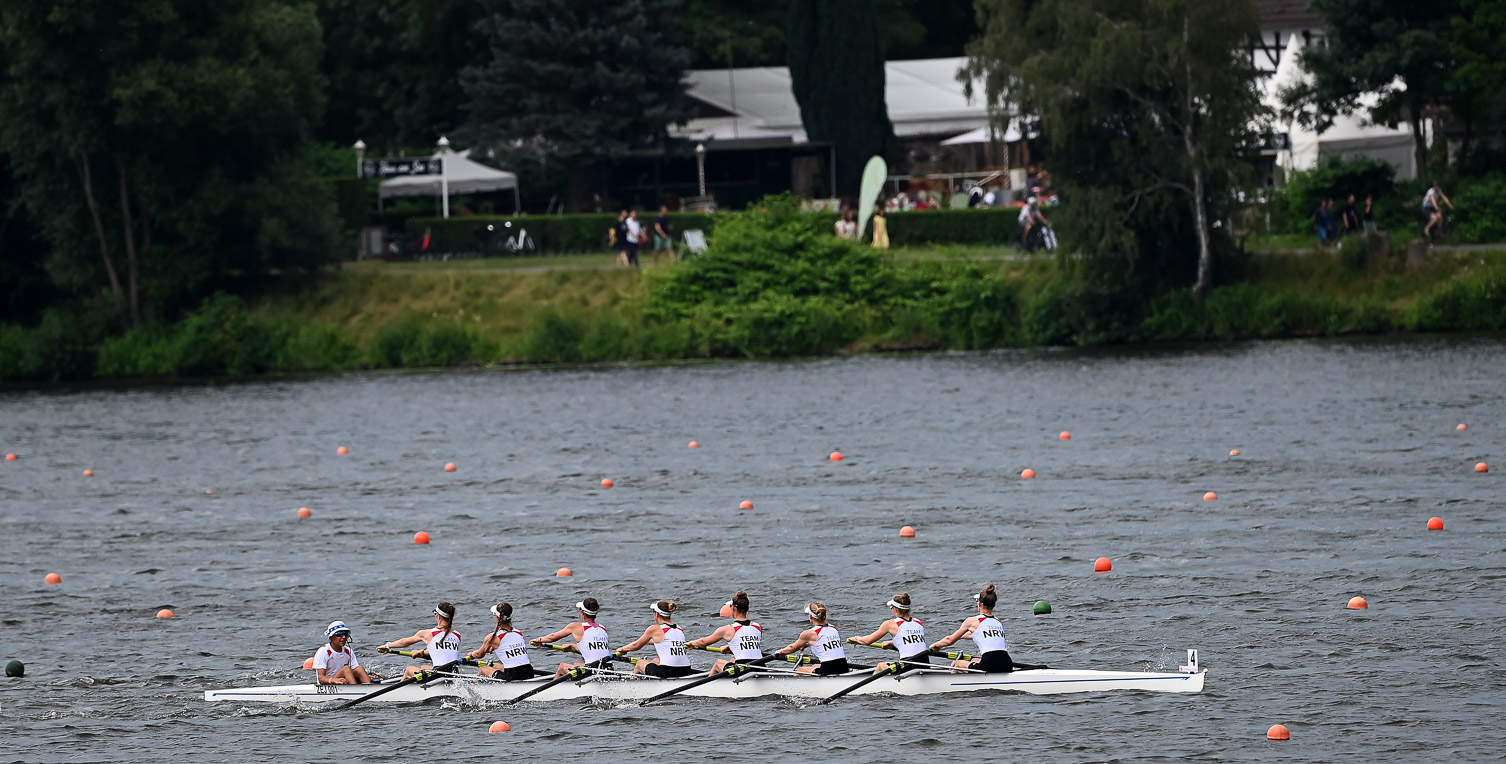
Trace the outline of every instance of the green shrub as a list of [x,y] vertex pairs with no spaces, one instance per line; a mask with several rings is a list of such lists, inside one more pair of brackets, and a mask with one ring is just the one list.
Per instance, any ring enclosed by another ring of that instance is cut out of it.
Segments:
[[344,337],[331,325],[320,323],[308,323],[282,332],[285,339],[273,359],[273,367],[280,370],[299,371],[312,371],[345,368],[358,364],[360,357],[359,347]]
[[1478,181],[1462,183],[1451,199],[1456,209],[1455,216],[1457,237],[1460,241],[1472,243],[1506,242],[1506,176],[1494,175]]
[[1333,198],[1337,217],[1341,213],[1349,194],[1356,195],[1356,211],[1361,212],[1366,194],[1375,195],[1378,220],[1383,226],[1398,219],[1394,217],[1401,202],[1394,182],[1395,168],[1387,162],[1363,157],[1344,159],[1328,157],[1321,160],[1315,170],[1294,173],[1283,188],[1276,192],[1272,203],[1290,233],[1312,233],[1311,216],[1322,199]]
[[0,381],[19,380],[24,379],[25,362],[28,351],[29,335],[22,327],[10,324],[0,324]]
[[423,325],[416,316],[407,316],[381,328],[373,338],[366,350],[367,363],[378,368],[401,368],[405,356],[414,353],[423,333]]
[[1082,282],[1053,282],[1035,296],[1025,308],[1025,334],[1036,345],[1082,345],[1115,344],[1136,339],[1145,308],[1142,298],[1133,286],[1126,284],[1101,284]]
[[[495,228],[491,235],[500,241],[525,228],[541,254],[583,253],[607,251],[606,234],[615,223],[618,215],[613,213],[527,216],[469,216],[446,219],[429,217],[410,218],[405,221],[406,231],[418,234],[430,229],[435,235],[434,250],[440,252],[479,252],[486,225]],[[671,212],[670,216],[675,242],[680,244],[684,230],[701,229],[709,233],[726,213],[715,215],[697,213]],[[639,211],[640,223],[650,228],[658,211]]]
[[898,247],[940,244],[1001,245],[1014,242],[1018,234],[1018,210],[1014,208],[961,208],[946,210],[923,210],[892,213],[888,215],[888,228],[892,246]]
[[551,306],[547,306],[536,315],[533,325],[522,342],[523,361],[539,363],[567,363],[581,361],[582,342],[586,334],[585,322],[577,315],[562,315]]
[[1408,317],[1408,325],[1416,330],[1431,331],[1499,329],[1506,328],[1506,267],[1498,266],[1478,276],[1457,279],[1446,284],[1419,300]]

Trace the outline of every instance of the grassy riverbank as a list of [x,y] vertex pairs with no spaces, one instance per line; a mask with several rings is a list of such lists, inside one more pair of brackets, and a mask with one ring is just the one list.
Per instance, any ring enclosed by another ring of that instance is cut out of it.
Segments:
[[1234,284],[1217,288],[1201,306],[1182,290],[1145,296],[1125,287],[1092,287],[1067,277],[1059,262],[990,248],[905,250],[884,254],[776,226],[768,232],[743,231],[742,242],[690,263],[641,270],[615,269],[608,258],[590,255],[544,262],[508,261],[349,266],[314,278],[276,282],[248,300],[220,296],[177,324],[91,339],[0,326],[0,380],[13,382],[85,377],[237,376],[273,372],[488,364],[600,362],[711,357],[768,357],[887,350],[1114,343],[1506,328],[1506,253],[1436,253],[1422,266],[1409,268],[1396,256],[1365,264],[1337,253],[1258,255],[1224,265]]

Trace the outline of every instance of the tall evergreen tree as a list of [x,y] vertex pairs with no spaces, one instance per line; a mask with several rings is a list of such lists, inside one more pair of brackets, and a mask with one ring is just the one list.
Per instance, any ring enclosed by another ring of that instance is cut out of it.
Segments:
[[840,195],[857,195],[863,168],[872,155],[895,159],[899,147],[886,106],[883,37],[873,0],[792,0],[787,27],[787,54],[793,91],[800,108],[802,121],[811,142],[832,142],[836,151],[836,192]]
[[688,53],[670,39],[670,23],[680,4],[680,0],[621,0],[605,4],[590,0],[485,0],[486,18],[480,23],[491,51],[487,63],[462,71],[462,83],[469,99],[466,135],[474,140],[503,147],[521,144],[569,167],[568,210],[582,210],[589,192],[592,169],[644,146],[663,145],[667,126],[688,119],[684,96]]
[[1154,283],[1193,283],[1193,297],[1201,299],[1212,286],[1213,256],[1224,230],[1213,227],[1228,205],[1233,184],[1248,167],[1242,152],[1254,143],[1254,125],[1263,114],[1254,74],[1242,47],[1259,28],[1252,2],[1207,3],[1202,0],[979,0],[986,31],[974,45],[965,75],[983,80],[989,104],[1000,113],[1039,116],[1041,133],[1051,150],[1053,177],[1071,203],[1063,209],[1064,231],[1089,256],[1082,261],[1100,265],[1099,274],[1118,282],[1135,277]]

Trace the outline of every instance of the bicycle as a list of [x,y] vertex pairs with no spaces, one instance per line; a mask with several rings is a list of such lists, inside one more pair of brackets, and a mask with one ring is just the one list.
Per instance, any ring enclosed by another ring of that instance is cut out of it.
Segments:
[[[488,224],[486,228],[487,235],[482,244],[483,252],[487,254],[513,255],[530,256],[537,253],[537,244],[528,234],[525,228],[520,225],[517,234],[504,237],[496,236],[497,231],[493,225]],[[512,221],[507,221],[503,223],[504,229],[511,229],[513,225]]]

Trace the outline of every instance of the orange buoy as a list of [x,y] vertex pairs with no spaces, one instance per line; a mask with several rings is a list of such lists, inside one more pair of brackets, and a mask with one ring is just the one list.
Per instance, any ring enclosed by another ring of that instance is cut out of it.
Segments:
[[1428,519],[1427,528],[1430,530],[1442,530],[1444,526],[1441,518],[1436,516]]
[[95,472],[91,469],[85,469],[82,474],[85,477],[93,477]]
[[341,446],[337,448],[337,455],[347,455],[348,451],[347,447]]
[[1456,426],[1456,431],[1465,431],[1468,429],[1465,423],[1461,423]]
[[609,478],[604,478],[600,484],[603,488],[612,488],[615,484],[613,480]]
[[1242,452],[1238,449],[1232,449],[1229,453],[1230,456],[1239,456]]
[[300,507],[297,511],[297,516],[301,519],[305,519],[311,517],[312,513],[310,509],[306,507]]
[[1067,431],[1062,431],[1059,436],[1059,439],[1063,441],[1067,441],[1071,440],[1071,433]]
[[160,619],[163,618],[175,618],[175,613],[171,609],[163,608],[157,612],[155,617]]
[[1268,739],[1273,740],[1290,740],[1290,733],[1287,727],[1280,724],[1276,724],[1269,728],[1267,735]]
[[1368,602],[1363,597],[1355,596],[1348,601],[1347,606],[1348,609],[1368,609]]
[[49,585],[55,585],[61,583],[61,578],[59,574],[53,573],[48,573],[45,577],[45,583]]
[[415,544],[427,544],[431,541],[429,534],[423,531],[420,531],[415,534],[413,539]]
[[213,489],[206,489],[205,492],[206,495],[212,495],[213,493]]
[[447,472],[455,472],[457,468],[453,462],[445,463],[444,470]]
[[835,451],[830,454],[829,461],[842,461],[844,457],[839,451]]
[[908,525],[901,528],[900,535],[903,538],[914,538],[916,534],[914,527]]
[[754,503],[748,500],[743,500],[740,504],[740,509],[749,510],[754,509]]
[[700,447],[700,445],[697,441],[691,440],[688,445],[688,448],[695,449]]
[[1112,568],[1112,564],[1109,558],[1105,557],[1100,557],[1095,560],[1094,566],[1095,572],[1109,572]]
[[314,670],[314,657],[309,657],[304,661],[303,666],[303,670]]
[[511,727],[504,721],[494,721],[489,728],[489,733],[495,733],[511,731]]
[[724,604],[719,611],[719,617],[732,617],[734,614],[733,607],[729,604]]
[[1205,501],[1214,501],[1218,499],[1218,495],[1214,492],[1210,491],[1204,494],[1203,499]]
[[1478,462],[1474,468],[1475,472],[1480,473],[1485,473],[1489,471],[1488,465],[1484,462]]
[[1032,479],[1036,477],[1036,474],[1034,470],[1029,468],[1027,468],[1022,471],[1021,476],[1022,479]]
[[13,453],[8,453],[4,456],[6,461],[16,461],[19,457]]
[[557,570],[556,577],[569,577],[573,576],[573,572],[569,567],[563,567]]

